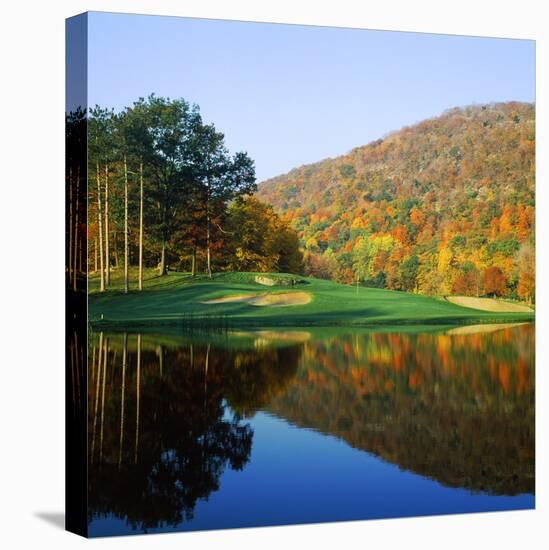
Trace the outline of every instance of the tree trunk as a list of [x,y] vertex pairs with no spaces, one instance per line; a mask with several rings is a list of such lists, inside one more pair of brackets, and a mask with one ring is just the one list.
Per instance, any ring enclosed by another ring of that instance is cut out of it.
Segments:
[[92,367],[91,377],[92,385],[95,378],[95,368],[96,352],[96,348],[97,347],[93,346],[92,359],[92,363],[91,361]]
[[80,273],[83,273],[83,240],[82,237],[79,241],[78,246],[79,251],[78,258],[78,269]]
[[138,288],[141,292],[142,289],[143,279],[143,199],[144,201],[143,192],[143,164],[141,159],[140,166],[140,208],[139,231],[139,265]]
[[115,228],[113,238],[114,236],[114,261],[116,269],[118,269],[120,265],[118,250],[118,233]]
[[194,277],[196,276],[196,249],[193,249],[191,261],[191,276]]
[[97,246],[98,248],[98,241],[96,236],[94,244],[94,272],[97,272],[98,266],[98,251]]
[[98,221],[100,253],[100,291],[103,292],[105,288],[104,273],[104,266],[103,259],[104,261],[103,250],[102,218],[101,193],[100,173],[99,168],[99,162],[97,162],[96,165],[97,192],[98,204]]
[[208,218],[207,239],[207,272],[208,276],[211,280],[212,277],[211,262],[211,258],[210,237],[210,227],[209,220]]
[[167,244],[166,246],[166,241],[164,238],[162,245],[161,257],[159,269],[159,273],[161,276],[166,274],[166,252]]
[[105,259],[106,266],[105,282],[106,286],[110,286],[110,264],[109,241],[109,189],[108,168],[108,164],[105,164]]
[[128,236],[128,183],[127,160],[125,155],[124,157],[124,292],[127,293],[129,289],[128,264],[129,249]]
[[207,184],[207,188],[206,211],[206,231],[207,253],[207,273],[209,278],[212,278],[211,261],[211,230],[210,207],[210,183],[208,175]]

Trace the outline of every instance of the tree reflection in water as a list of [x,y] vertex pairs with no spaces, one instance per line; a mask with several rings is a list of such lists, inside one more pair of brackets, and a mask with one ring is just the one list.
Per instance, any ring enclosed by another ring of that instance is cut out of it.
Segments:
[[375,333],[344,335],[305,343],[301,367],[290,389],[270,403],[269,410],[297,425],[339,437],[355,448],[371,452],[400,467],[433,479],[445,485],[498,495],[512,495],[535,492],[534,358],[534,325],[523,325],[490,332],[452,334]]
[[296,426],[335,436],[357,449],[364,450],[407,470],[446,485],[494,495],[534,494],[534,325],[487,331],[456,333],[371,332],[269,333],[272,338],[226,335],[177,337],[93,334],[89,352],[88,424],[89,432],[89,520],[115,516],[128,522],[135,531],[174,526],[192,518],[196,504],[220,488],[220,479],[225,469],[241,470],[249,462],[254,432],[248,419],[262,409]]
[[91,343],[89,381],[89,519],[112,516],[124,519],[136,530],[173,526],[192,518],[196,503],[219,489],[219,480],[226,468],[241,470],[249,460],[254,430],[243,419],[264,405],[286,386],[296,372],[300,351],[297,347],[268,348],[253,350],[222,350],[204,343],[165,347],[142,336],[101,335]]

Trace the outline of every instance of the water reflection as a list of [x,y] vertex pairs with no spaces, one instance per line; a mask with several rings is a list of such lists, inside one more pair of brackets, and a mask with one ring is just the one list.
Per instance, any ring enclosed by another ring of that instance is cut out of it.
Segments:
[[504,495],[534,492],[534,327],[526,325],[496,331],[492,333],[480,332],[472,334],[391,334],[345,335],[305,344],[302,367],[288,392],[269,404],[269,409],[300,426],[311,427],[342,438],[355,448],[372,452],[388,461],[449,486]]
[[198,499],[206,499],[211,492],[219,490],[219,480],[225,469],[241,470],[249,460],[254,430],[242,419],[265,404],[284,388],[294,375],[301,350],[297,348],[250,350],[223,350],[204,343],[192,343],[167,347],[153,339],[140,336],[117,335],[105,336],[102,332],[91,346],[92,357],[88,399],[90,444],[89,479],[90,518],[112,515],[126,519],[134,529],[143,530],[155,527],[174,526],[193,517],[193,511]]
[[[192,519],[196,504],[223,488],[222,477],[227,470],[243,470],[251,460],[254,435],[253,418],[256,411],[266,411],[294,425],[335,436],[354,448],[368,452],[405,469],[447,486],[496,495],[534,493],[534,327],[526,325],[487,332],[443,333],[347,333],[267,332],[171,336],[104,334],[92,335],[90,343],[88,399],[89,451],[89,520],[118,517],[140,531],[179,525]],[[338,480],[323,480],[327,488]],[[276,442],[283,454],[285,441]],[[243,481],[242,494],[249,489]]]

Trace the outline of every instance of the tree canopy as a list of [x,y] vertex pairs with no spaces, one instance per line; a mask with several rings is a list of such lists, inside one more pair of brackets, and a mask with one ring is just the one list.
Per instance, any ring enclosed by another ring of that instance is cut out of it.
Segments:
[[[89,111],[88,148],[88,172],[90,203],[88,227],[90,244],[88,255],[88,264],[101,273],[101,288],[108,287],[110,268],[117,269],[122,261],[120,251],[123,243],[123,259],[126,275],[126,291],[128,266],[139,261],[140,289],[143,264],[158,268],[161,276],[171,268],[188,270],[195,274],[200,270],[211,276],[213,270],[235,269],[237,265],[247,265],[258,271],[289,269],[301,273],[302,261],[296,233],[270,209],[259,205],[251,196],[256,190],[254,161],[244,152],[230,153],[226,147],[224,134],[203,121],[198,106],[181,99],[173,100],[152,95],[141,99],[118,113],[99,106]],[[262,236],[265,245],[254,243],[241,231],[241,224],[232,218],[241,219],[244,212],[254,216],[254,223],[269,233]]]

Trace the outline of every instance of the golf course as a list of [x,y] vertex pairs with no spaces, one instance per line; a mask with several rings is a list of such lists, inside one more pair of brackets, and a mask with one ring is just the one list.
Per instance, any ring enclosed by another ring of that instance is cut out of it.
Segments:
[[325,280],[288,274],[243,273],[229,272],[214,274],[211,279],[204,275],[193,277],[188,273],[172,272],[160,277],[152,270],[146,270],[142,292],[131,288],[126,295],[123,291],[123,281],[114,274],[111,287],[105,292],[98,292],[98,277],[91,276],[89,282],[89,318],[93,327],[115,329],[177,325],[248,327],[352,326],[421,325],[455,325],[533,321],[535,312],[526,306],[500,300],[493,300],[494,311],[487,311],[488,298],[482,303],[482,309],[458,305],[445,298],[429,297],[411,293],[340,284]]

